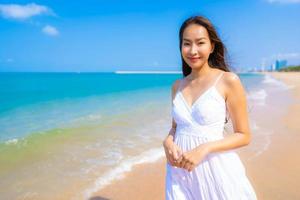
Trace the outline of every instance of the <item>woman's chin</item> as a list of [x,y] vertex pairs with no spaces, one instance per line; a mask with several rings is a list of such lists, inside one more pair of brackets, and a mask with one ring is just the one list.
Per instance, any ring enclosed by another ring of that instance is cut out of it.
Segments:
[[190,64],[189,66],[193,69],[201,69],[202,67],[202,65],[200,64],[194,65],[196,64]]

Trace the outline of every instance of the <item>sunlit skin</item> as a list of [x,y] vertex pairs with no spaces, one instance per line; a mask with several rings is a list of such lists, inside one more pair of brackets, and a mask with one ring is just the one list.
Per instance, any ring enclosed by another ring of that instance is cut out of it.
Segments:
[[[245,91],[238,76],[231,72],[225,72],[216,87],[218,91],[225,100],[227,109],[233,125],[234,133],[227,136],[223,139],[215,141],[208,142],[186,152],[184,152],[173,142],[176,129],[176,122],[172,118],[172,127],[170,130],[169,134],[163,142],[163,144],[168,162],[173,166],[182,168],[191,171],[200,164],[207,155],[211,153],[229,150],[241,147],[249,144],[251,139],[248,120],[246,96]],[[182,93],[188,105],[191,107],[198,97],[210,87],[221,71],[220,69],[209,67],[208,60],[210,53],[214,51],[214,45],[210,40],[207,30],[202,26],[194,24],[191,24],[184,30],[183,35],[182,49],[181,54],[186,63],[192,68],[192,72],[184,78]],[[179,84],[179,80],[176,80],[172,86],[172,103]]]

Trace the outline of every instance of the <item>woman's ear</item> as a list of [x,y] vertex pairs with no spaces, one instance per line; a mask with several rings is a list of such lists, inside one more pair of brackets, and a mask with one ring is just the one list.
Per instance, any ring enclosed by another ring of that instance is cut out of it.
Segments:
[[215,45],[216,44],[212,43],[212,48],[211,53],[213,53]]

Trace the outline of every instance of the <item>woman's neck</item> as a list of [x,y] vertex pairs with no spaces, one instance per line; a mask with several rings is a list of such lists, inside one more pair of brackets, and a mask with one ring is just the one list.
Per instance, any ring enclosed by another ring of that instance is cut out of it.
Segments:
[[201,68],[197,69],[192,69],[191,74],[190,72],[189,79],[191,80],[202,79],[202,78],[207,76],[212,70],[212,69],[208,64],[207,62],[206,64],[204,64]]

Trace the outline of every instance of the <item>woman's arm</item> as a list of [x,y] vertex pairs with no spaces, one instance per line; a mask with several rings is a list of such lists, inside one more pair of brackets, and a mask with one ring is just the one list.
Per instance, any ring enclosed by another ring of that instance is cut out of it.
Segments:
[[[172,126],[166,138],[164,139],[163,144],[167,160],[172,166],[178,166],[177,160],[182,154],[182,150],[174,143],[174,139],[176,130],[176,123],[174,119],[172,117]],[[175,82],[172,87],[172,106],[173,104],[173,100],[176,93],[179,81],[175,81]]]
[[[163,143],[165,143],[167,141],[174,141],[175,134],[176,130],[176,126],[177,126],[175,121],[172,117],[172,126],[170,130],[169,129],[169,133],[165,139]],[[172,99],[171,97],[171,100],[173,106],[173,101],[175,97],[176,92],[179,85],[179,80],[177,80],[173,83],[172,87],[171,94]]]
[[172,120],[172,126],[170,130],[169,129],[169,133],[165,139],[164,142],[169,141],[174,141],[175,134],[176,130],[176,124],[173,118]]
[[233,149],[247,145],[250,143],[251,137],[249,126],[247,110],[246,95],[242,84],[239,78],[236,74],[228,72],[229,73],[224,74],[224,83],[226,87],[225,92],[226,105],[231,119],[233,124],[234,133],[227,136],[223,139],[206,143],[209,153],[223,151]]

